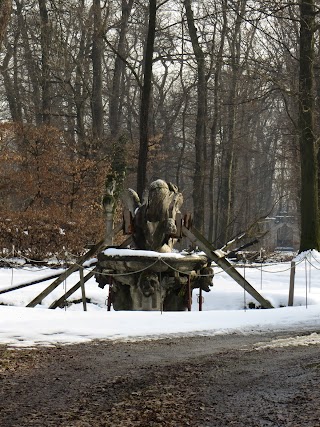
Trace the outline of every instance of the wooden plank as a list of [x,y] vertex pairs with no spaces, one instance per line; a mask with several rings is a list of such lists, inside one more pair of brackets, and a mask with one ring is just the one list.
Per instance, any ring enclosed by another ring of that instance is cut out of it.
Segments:
[[249,283],[233,266],[225,257],[222,251],[217,251],[212,245],[198,230],[193,227],[189,230],[183,224],[182,228],[183,234],[190,239],[190,241],[198,245],[201,250],[205,252],[208,257],[212,260],[220,267],[234,280],[243,288],[254,298],[260,303],[262,308],[274,308],[269,301],[263,298],[261,294],[254,289]]
[[63,273],[52,283],[44,290],[31,301],[26,307],[34,307],[38,304],[48,295],[62,283],[70,275],[79,269],[79,265],[80,266],[88,259],[101,250],[105,247],[105,243],[104,239],[103,239],[90,249],[88,252],[78,259],[76,263],[71,266]]
[[[81,287],[81,278],[75,285],[66,292],[58,299],[52,303],[49,307],[49,309],[54,309],[58,307],[68,298]],[[96,270],[96,269],[91,270],[86,276],[83,277],[83,284],[86,282],[95,274]]]
[[295,274],[295,261],[292,261],[291,263],[290,280],[289,291],[288,302],[288,306],[293,306],[294,298],[294,292]]

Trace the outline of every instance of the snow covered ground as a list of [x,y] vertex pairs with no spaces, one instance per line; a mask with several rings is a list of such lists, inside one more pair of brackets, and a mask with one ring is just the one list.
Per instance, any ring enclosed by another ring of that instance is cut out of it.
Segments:
[[[257,264],[237,267],[239,271],[275,308],[267,310],[247,308],[249,303],[255,301],[220,268],[215,267],[214,285],[210,293],[203,293],[204,298],[203,311],[198,312],[197,293],[193,293],[192,312],[124,312],[107,311],[106,304],[108,289],[100,289],[93,278],[86,283],[86,295],[91,301],[87,306],[88,311],[84,313],[81,301],[64,309],[49,310],[48,306],[79,280],[79,273],[75,273],[46,298],[43,303],[35,308],[24,308],[32,299],[48,286],[49,281],[27,287],[0,295],[0,344],[7,344],[12,347],[32,347],[38,345],[70,344],[90,341],[96,339],[126,340],[155,339],[171,336],[200,335],[209,335],[233,333],[246,333],[289,330],[308,330],[317,331],[320,327],[320,253],[313,251],[299,255],[296,259],[296,274],[293,307],[287,307],[291,262],[266,264]],[[0,290],[15,286],[25,282],[57,273],[57,270],[24,266],[20,268],[0,268]],[[306,339],[296,339],[296,343],[306,345],[320,342],[320,336],[314,333]],[[70,299],[81,300],[81,293],[79,289]],[[283,339],[278,345],[289,345]]]

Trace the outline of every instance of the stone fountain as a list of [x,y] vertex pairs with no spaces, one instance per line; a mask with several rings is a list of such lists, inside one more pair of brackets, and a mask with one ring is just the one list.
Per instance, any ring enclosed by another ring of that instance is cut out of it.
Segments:
[[123,193],[122,200],[124,207],[124,231],[132,237],[130,247],[124,248],[118,248],[110,247],[98,255],[98,264],[96,268],[96,279],[100,287],[110,284],[109,303],[112,303],[114,310],[150,310],[177,311],[190,310],[191,304],[192,291],[197,288],[201,291],[209,292],[212,285],[213,271],[209,258],[203,253],[174,252],[174,245],[181,236],[181,223],[182,219],[180,208],[183,202],[183,196],[175,185],[159,179],[151,183],[145,202],[141,202],[135,190],[129,189]]

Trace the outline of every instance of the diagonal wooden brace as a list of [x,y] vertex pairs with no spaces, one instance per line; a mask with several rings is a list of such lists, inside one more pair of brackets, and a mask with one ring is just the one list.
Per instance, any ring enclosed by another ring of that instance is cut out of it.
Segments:
[[38,304],[48,295],[62,283],[73,273],[78,270],[81,265],[88,259],[93,256],[96,252],[100,251],[105,246],[104,239],[90,249],[87,253],[78,259],[76,263],[72,265],[54,281],[45,289],[29,303],[26,307],[34,307]]
[[243,288],[254,298],[259,302],[262,308],[274,308],[269,301],[262,297],[262,295],[253,288],[247,281],[233,266],[225,257],[224,252],[215,249],[210,242],[206,240],[204,236],[196,229],[192,226],[190,230],[183,225],[182,226],[182,233],[192,242],[198,245],[199,248],[212,260],[220,267],[234,280]]
[[[49,309],[54,309],[58,307],[68,298],[81,287],[81,280],[78,282],[71,288],[61,297],[53,302],[49,307]],[[88,274],[84,276],[83,280],[83,284],[89,280],[96,272],[96,269],[91,270]]]
[[[103,239],[90,249],[87,253],[82,256],[72,265],[53,282],[37,296],[25,307],[34,307],[38,304],[48,295],[62,283],[69,276],[80,268],[84,262],[90,258],[95,254],[99,252],[104,249],[107,245],[105,239]],[[112,234],[114,235],[121,231],[123,226],[120,224],[113,230]]]

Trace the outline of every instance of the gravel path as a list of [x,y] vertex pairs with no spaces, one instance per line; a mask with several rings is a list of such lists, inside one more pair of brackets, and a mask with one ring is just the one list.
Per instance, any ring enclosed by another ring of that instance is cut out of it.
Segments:
[[294,333],[264,335],[234,335],[172,339],[123,343],[115,342],[96,342],[88,344],[29,350],[10,350],[0,345],[0,427],[54,426],[71,427],[97,426],[124,427],[128,426],[151,427],[181,427],[185,426],[202,427],[228,426],[259,427],[320,427],[320,351],[319,345],[278,348],[256,349],[258,342],[268,342],[279,336],[294,336]]

